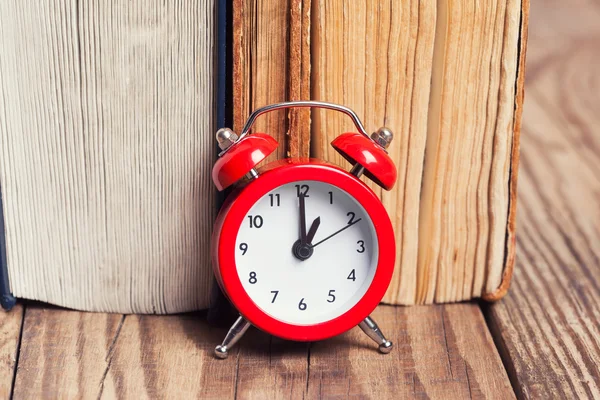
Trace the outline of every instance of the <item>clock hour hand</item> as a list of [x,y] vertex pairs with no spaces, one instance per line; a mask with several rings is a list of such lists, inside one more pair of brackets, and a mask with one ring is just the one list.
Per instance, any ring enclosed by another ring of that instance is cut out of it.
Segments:
[[360,218],[350,223],[345,226],[327,237],[316,243],[310,246],[313,248],[326,241],[330,239],[340,233],[349,228],[355,224],[361,221],[361,218]]
[[320,217],[317,217],[313,222],[307,234],[306,240],[306,244],[311,245],[312,241],[313,240],[318,228],[320,225]]

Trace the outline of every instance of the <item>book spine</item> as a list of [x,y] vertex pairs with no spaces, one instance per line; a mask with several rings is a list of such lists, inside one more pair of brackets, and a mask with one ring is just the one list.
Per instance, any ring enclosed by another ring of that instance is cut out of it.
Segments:
[[[233,118],[232,103],[232,66],[232,0],[217,0],[215,13],[216,23],[215,41],[216,55],[215,105],[216,113],[215,131],[220,128],[230,126]],[[225,326],[231,323],[237,316],[235,311],[221,290],[215,278],[213,278],[210,297],[210,303],[207,318],[210,324],[218,326]],[[217,192],[217,208],[220,208],[226,196],[227,191]]]
[[16,299],[11,292],[10,287],[8,272],[6,252],[6,247],[3,204],[2,199],[2,190],[0,185],[0,306],[7,311],[13,308],[16,303]]

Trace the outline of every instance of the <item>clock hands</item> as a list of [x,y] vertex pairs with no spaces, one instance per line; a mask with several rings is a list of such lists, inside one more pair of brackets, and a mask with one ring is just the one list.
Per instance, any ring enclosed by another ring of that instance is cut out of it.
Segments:
[[320,225],[320,217],[317,217],[312,223],[308,232],[306,229],[306,206],[305,201],[307,195],[301,194],[298,196],[299,200],[299,212],[300,238],[292,245],[292,253],[299,260],[304,261],[312,256],[314,247],[319,245],[335,236],[361,221],[361,217],[356,220],[352,220],[345,226],[315,244],[311,244]]
[[303,243],[307,243],[306,221],[305,202],[305,195],[300,193],[299,198],[299,207],[300,229],[300,242]]
[[320,224],[320,217],[317,217],[313,222],[308,233],[306,231],[306,209],[305,202],[306,194],[299,194],[299,202],[300,238],[293,244],[292,251],[293,255],[299,260],[303,261],[311,257],[313,253],[311,243]]
[[349,223],[345,226],[332,234],[318,242],[310,245],[312,249],[313,248],[324,242],[328,240],[347,229],[352,226],[361,221],[361,218],[360,218],[356,220],[350,223]]
[[306,237],[306,244],[311,245],[312,241],[313,240],[317,230],[320,225],[320,217],[317,217],[313,222]]

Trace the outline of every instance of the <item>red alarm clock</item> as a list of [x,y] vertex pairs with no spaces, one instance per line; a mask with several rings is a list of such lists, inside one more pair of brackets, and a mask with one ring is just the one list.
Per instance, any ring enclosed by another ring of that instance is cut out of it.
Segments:
[[[214,272],[222,290],[240,314],[223,341],[215,350],[216,357],[226,358],[229,350],[251,325],[277,337],[298,341],[314,341],[333,337],[357,325],[379,344],[379,350],[384,353],[391,351],[392,346],[369,315],[382,299],[391,281],[395,258],[395,241],[392,225],[384,206],[376,195],[359,177],[363,174],[387,190],[392,189],[397,177],[396,167],[385,150],[392,140],[392,133],[383,127],[369,137],[356,114],[345,106],[313,101],[296,101],[270,105],[254,111],[250,116],[239,137],[228,128],[219,129],[216,136],[221,151],[212,171],[213,181],[220,191],[236,183],[235,188],[227,198],[218,216],[212,239],[212,255]],[[249,133],[256,118],[266,112],[291,107],[316,107],[340,111],[351,118],[359,132],[341,134],[330,144],[354,166],[349,172],[326,162],[314,159],[288,159],[272,162],[257,170],[257,165],[276,149],[278,144],[271,136],[261,133]]]

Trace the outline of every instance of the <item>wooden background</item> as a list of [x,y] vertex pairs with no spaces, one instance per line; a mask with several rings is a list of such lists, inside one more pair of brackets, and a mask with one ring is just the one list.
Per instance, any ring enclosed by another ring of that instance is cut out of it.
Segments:
[[212,350],[227,330],[206,325],[203,314],[164,316],[141,316],[74,312],[37,304],[18,305],[11,313],[0,313],[0,398],[40,398],[186,397],[255,399],[278,398],[434,398],[506,399],[600,398],[600,97],[600,24],[600,6],[591,0],[562,1],[550,0],[532,4],[526,104],[523,125],[518,221],[519,227],[517,262],[513,286],[507,297],[496,304],[481,307],[476,303],[405,307],[379,306],[374,316],[397,347],[388,355],[378,355],[372,342],[357,329],[328,341],[310,344],[285,342],[251,329],[227,361],[212,359]]

